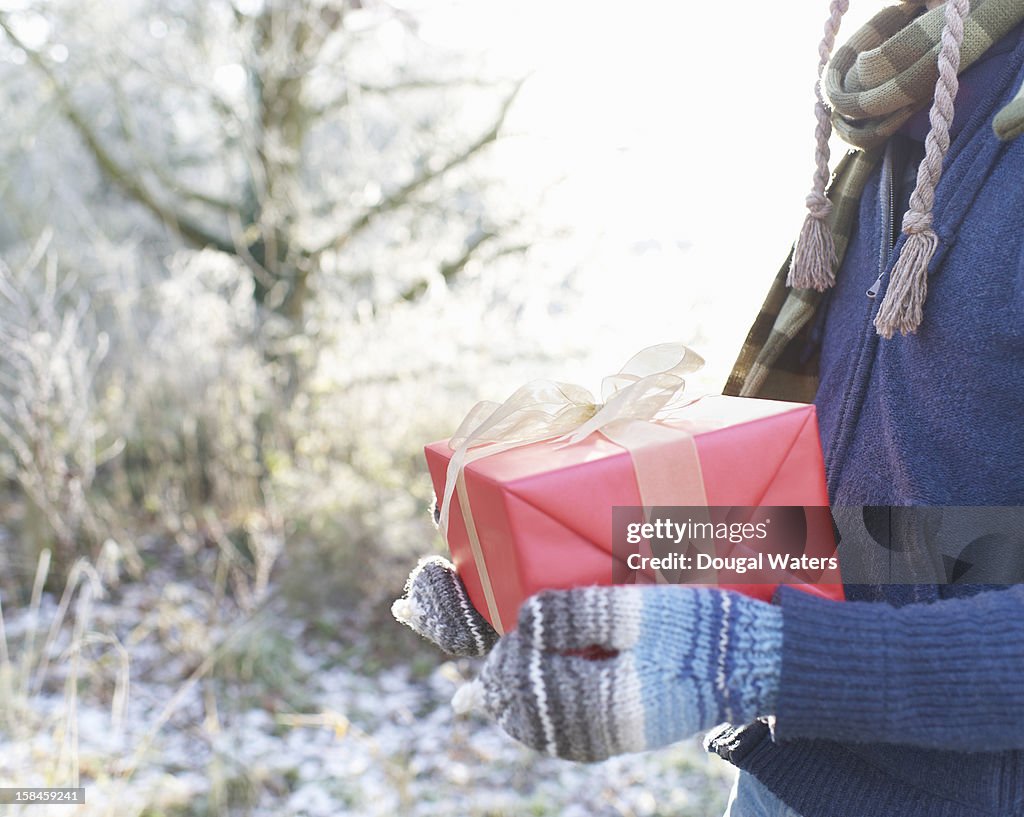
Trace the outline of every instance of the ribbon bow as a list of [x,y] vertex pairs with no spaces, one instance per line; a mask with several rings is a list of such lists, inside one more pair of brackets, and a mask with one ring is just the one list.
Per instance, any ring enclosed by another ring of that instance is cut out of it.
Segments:
[[[682,433],[651,424],[669,418],[672,413],[701,398],[684,398],[685,376],[702,368],[705,360],[684,344],[668,343],[648,347],[636,354],[616,373],[602,379],[601,403],[583,386],[538,379],[519,388],[503,403],[481,401],[472,408],[448,442],[453,454],[448,465],[438,524],[447,541],[452,499],[457,490],[469,537],[494,625],[501,631],[487,570],[481,568],[483,556],[470,509],[463,474],[465,466],[477,459],[546,440],[560,441],[563,446],[578,443],[597,431],[631,452],[644,504],[686,504],[682,502],[649,501],[667,496],[657,485],[678,485],[688,477],[676,466],[670,475],[659,474],[654,478],[640,479],[642,450],[649,444],[664,441],[666,431],[677,441]],[[672,490],[671,498],[704,496],[699,473],[699,463],[694,452],[691,462],[697,462],[696,476],[688,476],[692,490]],[[666,469],[653,463],[642,468],[649,473]],[[682,434],[692,447],[692,437]],[[654,490],[642,490],[645,482]]]

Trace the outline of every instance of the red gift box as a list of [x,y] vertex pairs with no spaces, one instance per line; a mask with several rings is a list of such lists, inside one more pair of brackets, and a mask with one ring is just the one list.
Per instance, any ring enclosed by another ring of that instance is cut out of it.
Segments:
[[[477,561],[458,493],[452,497],[446,538],[454,563],[474,605],[500,633],[514,628],[520,603],[539,590],[613,583],[613,507],[643,505],[632,454],[598,432],[578,442],[546,440],[505,450],[469,462],[462,470],[480,557]],[[658,425],[685,430],[696,449],[707,506],[816,506],[823,509],[829,505],[814,405],[713,395],[697,400]],[[426,458],[437,496],[443,496],[452,448],[446,440],[425,446]],[[828,513],[808,514],[808,540],[820,554],[835,554],[833,532]],[[801,590],[837,600],[844,598],[838,568],[822,571],[813,584],[794,584]],[[767,601],[778,584],[719,584]],[[482,579],[490,584],[490,600]],[[666,458],[677,453],[667,449]]]

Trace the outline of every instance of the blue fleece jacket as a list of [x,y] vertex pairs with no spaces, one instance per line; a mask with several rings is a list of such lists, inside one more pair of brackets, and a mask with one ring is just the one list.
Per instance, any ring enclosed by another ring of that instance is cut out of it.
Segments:
[[[995,589],[971,580],[972,560],[956,553],[927,554],[954,584],[883,584],[929,534],[920,505],[951,513],[954,506],[1007,506],[986,514],[983,508],[964,509],[955,514],[966,537],[955,546],[959,553],[982,553],[993,579],[1024,576],[1024,341],[1024,138],[1002,144],[991,131],[992,116],[1024,82],[1024,39],[1019,28],[963,75],[950,153],[936,194],[935,225],[940,244],[931,266],[923,322],[917,334],[880,340],[872,324],[904,237],[889,248],[885,235],[895,208],[897,236],[925,130],[919,116],[888,146],[890,165],[878,168],[862,196],[856,230],[833,288],[819,312],[814,341],[820,345],[820,382],[817,400],[830,494],[843,548],[886,540],[885,546],[866,549],[883,556],[857,565],[877,582],[847,586],[850,602],[838,605],[783,588],[778,597],[784,616],[782,675],[774,734],[762,723],[724,730],[709,738],[711,747],[753,775],[805,817],[1010,817],[1024,814],[1024,584]],[[882,271],[882,289],[873,301],[864,294]],[[998,516],[997,532],[981,529]]]

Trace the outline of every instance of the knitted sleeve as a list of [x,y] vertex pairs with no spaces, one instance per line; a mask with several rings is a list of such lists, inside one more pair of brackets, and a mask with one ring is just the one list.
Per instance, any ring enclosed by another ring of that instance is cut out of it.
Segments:
[[869,602],[831,602],[783,586],[777,596],[783,610],[782,666],[774,739],[815,738],[853,742],[889,742],[960,751],[994,751],[1024,748],[1024,584],[983,592],[974,596],[899,607]]

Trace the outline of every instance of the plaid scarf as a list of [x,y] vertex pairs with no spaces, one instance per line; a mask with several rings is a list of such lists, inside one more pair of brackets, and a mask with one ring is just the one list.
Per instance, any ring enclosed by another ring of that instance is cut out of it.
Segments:
[[[921,15],[921,8],[910,3],[886,7],[836,51],[825,74],[825,90],[833,108],[832,127],[846,142],[856,147],[869,148],[882,144],[917,110],[931,101],[938,73],[937,60],[944,10],[938,7]],[[969,16],[965,19],[959,71],[967,69],[1024,18],[1024,4],[1018,0],[971,0]]]
[[[936,58],[943,19],[942,6],[922,14],[920,5],[908,2],[882,10],[836,52],[825,73],[825,87],[833,105],[832,126],[848,143],[863,149],[850,151],[836,167],[827,195],[832,204],[829,224],[836,250],[835,270],[839,268],[850,239],[861,193],[883,153],[882,145],[913,113],[930,103],[937,75]],[[818,384],[818,355],[806,353],[811,322],[823,294],[813,289],[789,288],[786,283],[792,252],[775,277],[762,308],[749,331],[724,389],[724,394],[812,402]],[[965,22],[960,71],[964,70],[1024,18],[1023,0],[970,0],[971,12]],[[997,116],[994,124],[999,137],[1008,139],[1024,133],[1024,88]]]

